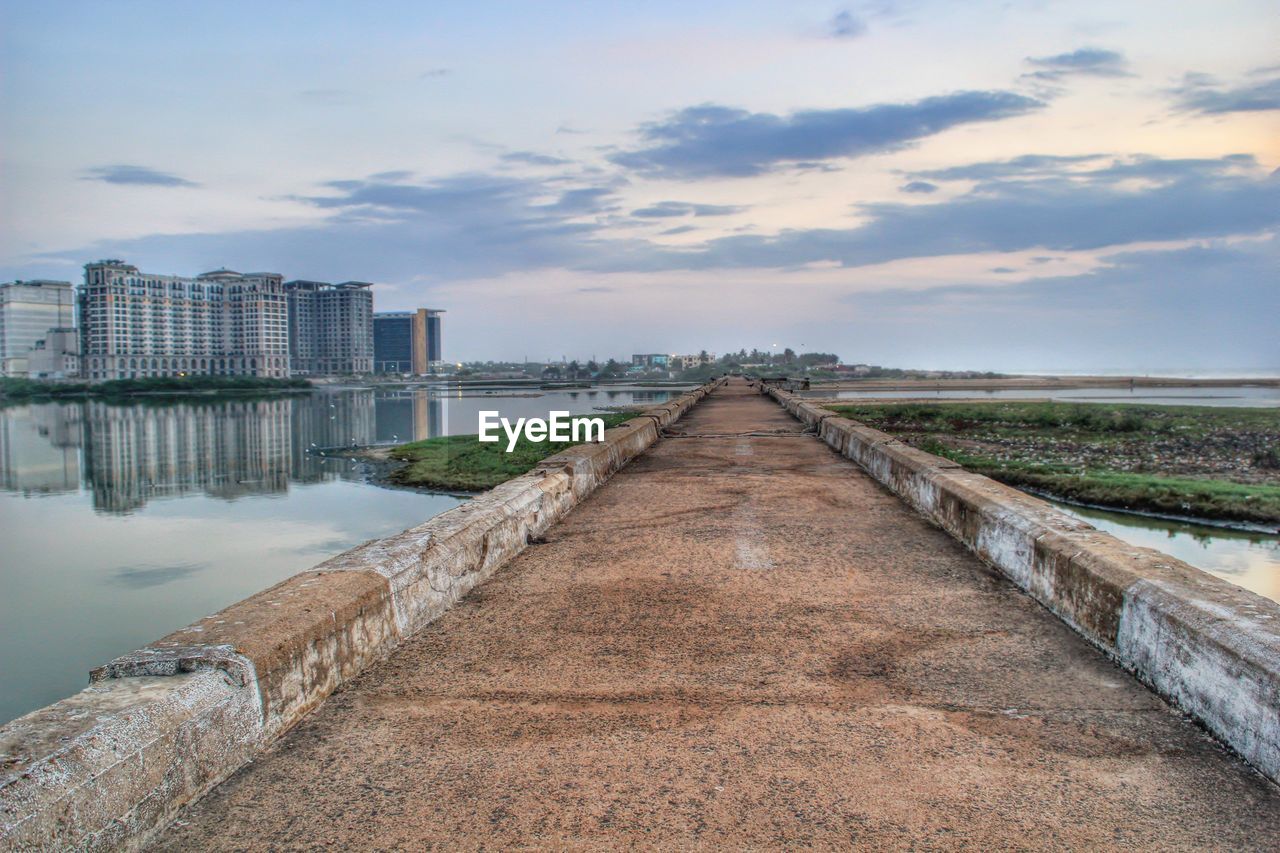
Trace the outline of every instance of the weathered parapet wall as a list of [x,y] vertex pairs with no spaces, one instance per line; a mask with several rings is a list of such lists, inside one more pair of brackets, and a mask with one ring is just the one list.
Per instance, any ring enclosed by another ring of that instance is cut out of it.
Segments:
[[6,849],[137,849],[184,806],[226,778],[358,672],[446,610],[658,438],[660,429],[679,417],[725,380],[713,381],[605,433],[604,442],[576,446],[542,461],[534,470],[399,535],[366,543],[93,671],[89,688],[0,728],[0,846]]
[[778,389],[762,387],[789,412],[815,430],[824,442],[850,459],[1017,584],[1173,704],[1192,715],[1269,778],[1280,783],[1280,605],[1215,577],[1161,552],[1133,546],[1060,512],[1052,505],[928,453]]

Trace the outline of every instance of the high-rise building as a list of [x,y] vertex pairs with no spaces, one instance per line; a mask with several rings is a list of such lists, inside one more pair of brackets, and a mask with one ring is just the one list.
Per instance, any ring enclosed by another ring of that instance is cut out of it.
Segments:
[[282,276],[274,273],[240,273],[223,269],[191,277],[145,273],[117,259],[87,264],[80,298],[82,375],[91,380],[195,374],[284,378],[289,372],[287,308]]
[[294,280],[284,284],[288,305],[289,348],[292,373],[299,375],[359,374],[372,372],[374,362],[373,303],[370,282],[346,282],[338,284],[300,280]]
[[441,315],[445,311],[437,309],[418,309],[414,311],[381,312],[374,315],[374,370],[381,373],[410,373],[420,375],[427,374],[442,361]]
[[439,365],[442,361],[442,320],[441,315],[444,310],[420,309],[420,312],[425,312],[425,327],[427,346],[427,358],[429,365],[429,369]]
[[75,296],[71,283],[63,281],[33,280],[0,284],[0,376],[27,376],[30,353],[48,337],[51,330],[74,327]]

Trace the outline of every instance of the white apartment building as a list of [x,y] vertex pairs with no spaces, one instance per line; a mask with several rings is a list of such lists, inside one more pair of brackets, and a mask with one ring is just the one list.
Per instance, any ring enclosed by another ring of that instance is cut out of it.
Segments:
[[69,281],[30,280],[0,284],[0,375],[24,377],[29,375],[29,361],[32,351],[48,337],[51,330],[74,327],[75,294]]
[[336,284],[295,279],[284,284],[288,305],[290,364],[293,375],[367,374],[374,371],[373,298],[370,283],[351,281]]
[[92,380],[196,374],[285,378],[289,375],[289,354],[287,308],[282,276],[274,273],[240,273],[223,269],[192,277],[145,273],[119,260],[106,260],[85,265],[85,280],[80,290],[80,311],[82,376]]
[[672,354],[668,356],[668,365],[671,370],[688,370],[706,364],[714,364],[716,360],[714,353],[704,353],[697,354]]

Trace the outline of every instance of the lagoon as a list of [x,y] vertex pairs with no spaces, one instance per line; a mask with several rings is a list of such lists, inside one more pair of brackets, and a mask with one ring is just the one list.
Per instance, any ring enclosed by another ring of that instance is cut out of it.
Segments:
[[259,397],[215,395],[195,399],[87,400],[30,403],[0,408],[0,723],[82,689],[89,670],[369,539],[394,534],[455,506],[465,498],[386,488],[372,482],[366,464],[318,453],[319,449],[396,443],[444,435],[475,433],[480,409],[497,409],[506,417],[546,417],[553,409],[585,414],[602,407],[662,402],[681,389],[614,386],[568,391],[531,392],[527,389],[462,390],[454,386],[424,386],[408,389],[353,388]]

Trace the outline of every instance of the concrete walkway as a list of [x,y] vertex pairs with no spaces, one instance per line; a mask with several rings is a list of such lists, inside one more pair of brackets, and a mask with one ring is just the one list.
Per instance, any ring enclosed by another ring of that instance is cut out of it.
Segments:
[[528,551],[425,631],[339,692],[268,752],[187,812],[157,845],[169,849],[470,847],[875,845],[924,847],[1272,847],[1280,845],[1280,791],[1151,694],[1045,611],[815,438],[779,408],[738,382],[716,392]]

